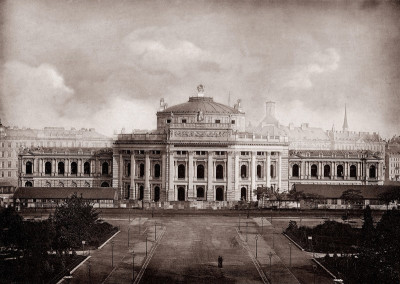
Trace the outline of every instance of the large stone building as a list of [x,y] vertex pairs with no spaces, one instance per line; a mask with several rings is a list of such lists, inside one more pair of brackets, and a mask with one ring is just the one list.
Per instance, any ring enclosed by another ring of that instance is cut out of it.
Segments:
[[275,103],[270,101],[266,103],[266,113],[265,117],[253,131],[264,135],[276,134],[288,136],[289,144],[289,156],[288,163],[289,189],[295,184],[327,184],[370,185],[383,184],[384,178],[385,141],[376,133],[358,132],[349,131],[347,116],[347,109],[345,109],[343,127],[342,131],[336,131],[334,128],[329,131],[325,131],[320,128],[310,127],[308,123],[304,123],[299,127],[294,127],[292,123],[288,127],[281,125],[275,116]]
[[137,199],[147,201],[177,201],[190,200],[225,201],[256,200],[256,188],[260,186],[270,186],[281,191],[288,190],[288,141],[286,136],[276,135],[258,135],[245,131],[245,115],[241,108],[240,100],[233,108],[213,101],[213,97],[205,97],[203,88],[200,84],[197,96],[190,97],[188,102],[167,108],[163,100],[160,101],[160,109],[157,113],[157,130],[144,133],[121,134],[116,137],[113,150],[113,186],[119,189],[121,199]]
[[386,180],[389,181],[400,182],[400,136],[398,136],[390,139],[387,144],[386,153],[386,160],[385,158],[386,164]]

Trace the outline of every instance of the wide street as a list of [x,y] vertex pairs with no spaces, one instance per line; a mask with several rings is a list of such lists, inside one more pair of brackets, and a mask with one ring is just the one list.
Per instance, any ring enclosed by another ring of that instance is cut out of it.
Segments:
[[[129,221],[128,214],[106,215],[102,216],[106,221],[120,227],[121,232],[117,235],[105,245],[101,249],[91,252],[91,257],[74,271],[69,283],[132,283],[132,268],[134,263],[135,283],[333,283],[333,279],[324,271],[318,267],[314,272],[311,253],[304,252],[293,245],[289,245],[289,240],[282,234],[282,230],[292,218],[275,217],[270,224],[271,219],[258,216],[251,216],[247,219],[246,214],[242,212],[239,225],[239,214],[226,216],[219,214],[211,215],[167,214],[163,216],[159,210],[154,218],[147,212],[132,214]],[[302,218],[303,225],[314,225],[324,222],[322,218],[309,218]],[[218,267],[218,256],[223,257],[223,268]],[[146,258],[146,235],[147,236],[148,254]],[[135,252],[134,259],[131,251]]]

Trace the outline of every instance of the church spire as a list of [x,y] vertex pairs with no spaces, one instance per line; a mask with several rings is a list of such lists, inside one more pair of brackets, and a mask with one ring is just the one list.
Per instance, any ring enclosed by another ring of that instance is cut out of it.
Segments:
[[345,113],[343,127],[343,131],[348,131],[347,115],[347,108],[345,103]]

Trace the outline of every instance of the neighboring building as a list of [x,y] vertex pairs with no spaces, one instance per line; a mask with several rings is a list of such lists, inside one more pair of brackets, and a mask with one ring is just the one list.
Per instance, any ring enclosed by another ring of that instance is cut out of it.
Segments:
[[386,151],[386,179],[387,181],[391,181],[400,182],[400,136],[396,137],[394,137],[388,141]]
[[4,182],[0,181],[0,207],[7,207],[11,205],[12,203],[12,198],[15,192],[16,188],[15,186],[8,182]]
[[51,147],[49,148],[25,149],[20,152],[19,157],[19,170],[20,174],[19,183],[19,187],[110,187],[112,183],[112,148],[55,148]]
[[368,151],[342,150],[304,150],[300,151],[292,150],[289,153],[289,174],[290,188],[295,184],[328,184],[337,185],[341,184],[364,185],[383,185],[384,179],[384,156],[380,153]]
[[287,135],[289,140],[289,188],[292,188],[293,184],[361,184],[369,185],[372,184],[383,184],[384,180],[384,157],[385,143],[377,133],[370,134],[363,132],[357,133],[348,131],[347,108],[345,110],[343,129],[342,131],[335,131],[334,127],[331,131],[324,131],[320,128],[310,127],[308,123],[304,123],[299,127],[294,127],[292,123],[288,127],[280,125],[275,116],[275,103],[268,101],[266,104],[266,116],[253,131],[263,135],[267,135],[271,133],[283,135]]
[[72,148],[81,149],[98,147],[97,148],[112,148],[112,139],[96,132],[94,129],[89,129],[74,130],[76,129],[67,130],[61,127],[47,127],[43,129],[37,129],[10,127],[3,126],[0,120],[0,181],[9,182],[16,187],[18,183],[18,171],[19,167],[18,162],[18,155],[20,151],[25,149],[48,148]]
[[117,187],[120,192],[120,198],[125,200],[136,199],[147,201],[194,201],[198,200],[221,201],[256,200],[256,187],[263,185],[271,186],[281,191],[288,190],[287,164],[288,158],[288,142],[287,137],[278,135],[256,135],[245,131],[245,115],[241,108],[240,99],[234,108],[215,102],[212,97],[205,97],[203,88],[200,84],[197,96],[190,97],[188,102],[167,108],[163,100],[160,101],[160,109],[157,113],[157,130],[145,133],[119,134],[116,138],[113,150],[113,187]]

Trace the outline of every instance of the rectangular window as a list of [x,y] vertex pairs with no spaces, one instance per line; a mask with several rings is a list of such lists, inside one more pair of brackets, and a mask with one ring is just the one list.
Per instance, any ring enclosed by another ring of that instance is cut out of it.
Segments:
[[166,123],[169,124],[171,123],[171,119],[167,119]]
[[225,151],[216,151],[215,154],[218,155],[225,155]]
[[11,168],[11,161],[8,161],[8,168]]
[[196,151],[196,155],[206,155],[206,151]]
[[219,124],[220,122],[220,120],[214,120],[216,121],[214,122]]
[[242,151],[241,154],[243,156],[248,156],[249,154],[250,153],[246,151]]
[[186,123],[188,121],[186,119],[182,119],[182,123]]
[[8,171],[8,177],[11,177],[11,173],[12,172]]
[[231,124],[235,124],[235,120],[233,120],[232,119]]
[[257,152],[257,155],[262,156],[266,153],[263,152]]
[[160,154],[160,151],[158,150],[154,150],[156,151],[152,151],[152,154]]
[[4,177],[4,172],[2,170],[2,177]]

